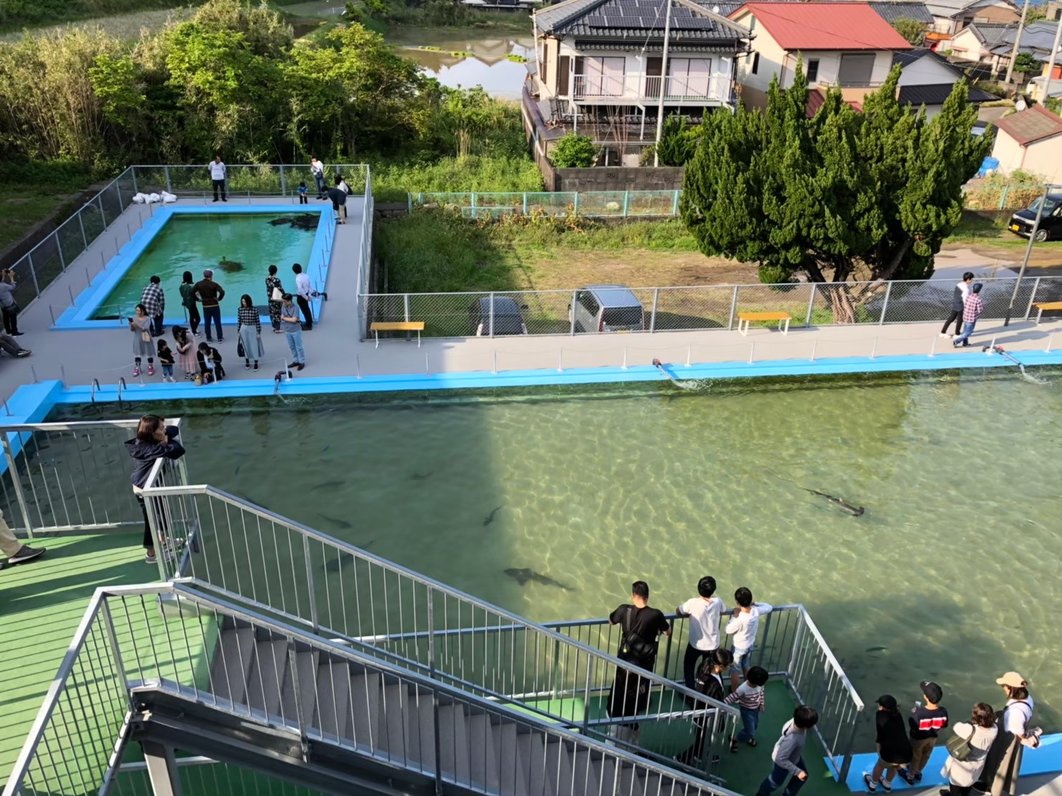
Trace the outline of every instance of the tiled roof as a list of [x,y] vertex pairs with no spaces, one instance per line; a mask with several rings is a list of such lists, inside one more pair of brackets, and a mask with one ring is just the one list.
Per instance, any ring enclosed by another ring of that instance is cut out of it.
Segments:
[[992,0],[926,0],[926,4],[931,13],[936,16],[948,18],[953,17],[969,9],[973,9],[980,6],[991,4]]
[[892,23],[900,19],[910,19],[928,25],[933,23],[934,19],[924,2],[910,2],[885,0],[880,2],[870,2],[869,5],[886,21]]
[[865,2],[811,2],[799,3],[749,2],[730,15],[734,17],[746,10],[750,11],[783,49],[791,51],[800,50],[909,50],[912,46]]
[[1046,110],[1041,105],[1037,105],[1024,111],[1002,118],[996,122],[997,128],[1006,133],[1022,146],[1062,134],[1062,118]]
[[[1016,25],[1005,23],[974,22],[965,29],[974,34],[978,39],[984,43],[986,47],[991,47],[1005,40],[1008,31],[1016,31]],[[1013,35],[1010,40],[1013,41]]]
[[905,68],[918,61],[924,58],[929,58],[935,61],[952,73],[958,78],[963,74],[962,70],[950,63],[943,57],[928,48],[917,48],[907,51],[893,52],[893,64]]
[[[903,104],[910,104],[918,107],[922,105],[932,106],[943,104],[954,88],[954,84],[941,84],[901,86],[899,90],[898,101]],[[969,88],[969,102],[976,104],[996,100],[997,97],[975,88]]]
[[[643,44],[662,40],[665,21],[664,4],[657,0],[566,0],[561,3],[535,12],[536,23],[540,31],[556,35],[566,35],[589,41],[628,41]],[[703,11],[695,11],[686,3],[673,3],[671,15],[671,44],[702,42],[718,46],[736,44],[747,37],[747,32],[740,26],[713,12],[708,2],[702,2]]]

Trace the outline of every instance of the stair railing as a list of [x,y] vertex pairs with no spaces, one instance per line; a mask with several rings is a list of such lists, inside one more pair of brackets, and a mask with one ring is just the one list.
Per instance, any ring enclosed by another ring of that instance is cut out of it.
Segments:
[[[315,750],[321,743],[341,748],[370,762],[382,762],[481,794],[493,789],[473,776],[469,763],[480,747],[471,742],[440,748],[441,729],[456,740],[469,717],[485,717],[490,727],[514,726],[519,735],[533,734],[540,743],[497,774],[517,776],[517,767],[526,767],[528,776],[560,781],[567,771],[571,780],[589,764],[610,772],[614,785],[606,791],[614,796],[638,796],[647,792],[668,796],[738,796],[721,786],[660,765],[623,749],[561,727],[545,725],[527,715],[289,625],[174,583],[160,585],[100,588],[93,597],[7,781],[2,796],[22,796],[46,792],[54,796],[106,791],[119,771],[132,720],[156,693],[186,706],[188,716],[205,709],[231,715],[262,728],[296,731],[303,742],[305,764],[316,765]],[[386,709],[386,686],[397,685],[400,710],[430,708],[433,731],[403,729],[397,742],[379,729],[358,737],[353,700],[341,715],[336,684],[356,671],[380,676]],[[248,630],[247,638],[282,643],[290,671],[294,710],[286,714],[281,698],[275,711],[265,709],[276,689],[282,690],[281,675],[263,676],[264,665],[250,663],[255,650],[235,650],[245,667],[232,660],[233,645],[222,643],[223,633],[228,629]],[[315,669],[313,687],[299,686],[295,656],[298,649],[309,652]],[[170,743],[190,752],[204,753],[192,732]],[[271,771],[271,756],[263,749],[260,770]],[[434,754],[424,753],[424,744],[434,741]],[[545,753],[552,746],[558,756]]]
[[[609,650],[600,650],[210,486],[157,486],[150,479],[144,491],[155,538],[188,539],[191,543],[159,559],[164,579],[171,577],[304,626],[323,637],[339,639],[394,663],[479,695],[513,703],[542,717],[602,738],[611,735],[613,742],[663,761],[681,752],[666,740],[693,735],[695,723],[710,713],[721,718],[708,724],[699,763],[692,770],[711,776],[714,758],[735,729],[739,714],[733,707],[708,698],[668,678],[618,659]],[[630,723],[633,714],[643,726],[640,744],[633,743],[614,727]]]

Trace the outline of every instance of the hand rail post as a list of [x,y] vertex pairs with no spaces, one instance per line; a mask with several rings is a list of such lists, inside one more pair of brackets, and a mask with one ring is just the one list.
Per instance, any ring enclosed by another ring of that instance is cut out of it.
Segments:
[[736,308],[738,303],[739,287],[738,285],[734,285],[732,291],[732,299],[727,328],[732,331],[733,329],[733,324],[736,314]]
[[582,732],[586,734],[588,730],[590,705],[590,688],[592,665],[592,658],[586,655],[586,672],[584,680],[584,704],[582,728]]
[[169,167],[167,164],[164,168],[164,176],[166,185],[166,189],[168,193],[173,193],[172,189],[170,173]]
[[[14,453],[11,448],[9,435],[11,432],[0,431],[0,440],[2,444],[17,502],[23,517],[24,527],[30,540],[34,539],[33,529],[30,519],[29,510],[22,484],[18,474]],[[21,445],[21,432],[13,432],[19,435]]]
[[1034,281],[1034,283],[1024,317],[1024,320],[1028,320],[1030,316],[1032,307],[1035,302],[1035,297],[1040,284],[1041,277],[1037,276]]
[[492,291],[489,295],[490,308],[489,309],[489,334],[490,338],[494,338],[495,322],[495,293]]
[[807,328],[811,326],[811,322],[817,287],[817,283],[811,282],[813,283],[809,283],[811,288],[808,302],[806,318],[804,326]]
[[27,264],[28,262],[31,277],[34,287],[36,296],[40,296],[41,292],[38,282],[35,268],[33,264],[32,251],[26,254]]
[[317,612],[315,586],[313,571],[311,566],[310,555],[309,538],[306,534],[302,536],[305,568],[307,580],[307,584],[311,624],[315,632],[319,632],[319,626]]
[[886,292],[879,322],[879,326],[883,325],[885,321],[887,309],[891,293],[891,289],[893,282],[889,281],[887,284]]
[[122,683],[122,689],[131,710],[132,708],[132,699],[128,691],[128,676],[122,658],[108,599],[104,598],[101,605],[108,639],[111,648],[116,672]]
[[658,301],[660,288],[655,286],[653,293],[650,324],[649,331],[651,333],[655,332],[655,328],[657,316]]
[[576,312],[577,290],[573,290],[572,293],[570,308],[570,335],[573,336],[576,334]]

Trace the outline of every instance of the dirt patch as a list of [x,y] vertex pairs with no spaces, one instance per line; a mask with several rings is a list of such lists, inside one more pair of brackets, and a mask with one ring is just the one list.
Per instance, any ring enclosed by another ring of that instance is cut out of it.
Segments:
[[633,287],[682,286],[756,283],[758,279],[756,266],[722,258],[687,252],[665,252],[640,249],[632,249],[621,252],[599,252],[563,249],[552,252],[527,252],[520,256],[517,267],[527,290],[569,289],[581,285],[618,283]]

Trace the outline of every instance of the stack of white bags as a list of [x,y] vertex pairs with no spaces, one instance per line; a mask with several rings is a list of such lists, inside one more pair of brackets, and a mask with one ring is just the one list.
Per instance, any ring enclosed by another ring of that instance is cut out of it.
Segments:
[[173,194],[166,191],[159,193],[146,194],[139,192],[133,196],[132,201],[137,204],[168,203],[172,203],[177,201],[177,197]]

